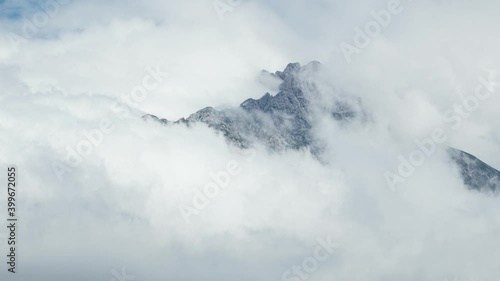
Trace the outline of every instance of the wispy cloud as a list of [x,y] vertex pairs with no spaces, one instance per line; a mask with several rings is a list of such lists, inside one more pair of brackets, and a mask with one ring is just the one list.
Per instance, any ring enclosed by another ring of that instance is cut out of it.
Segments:
[[[396,192],[391,192],[383,175],[398,166],[398,156],[415,150],[415,141],[428,137],[432,130],[446,125],[441,115],[473,92],[485,69],[500,69],[497,35],[499,2],[495,1],[414,1],[399,14],[348,64],[338,44],[353,41],[353,28],[373,20],[371,12],[386,9],[388,1],[273,1],[255,0],[243,1],[220,20],[211,0],[179,1],[73,1],[61,7],[49,22],[15,52],[7,35],[22,33],[25,18],[43,10],[38,2],[7,1],[0,3],[0,164],[15,164],[20,170],[20,280],[109,280],[124,272],[138,280],[278,280],[295,265],[312,269],[308,280],[441,280],[454,276],[461,280],[498,280],[498,226],[500,222],[498,198],[468,191],[442,148],[437,150]],[[260,70],[280,71],[288,62],[319,60],[325,67],[316,83],[322,94],[317,97],[313,135],[325,142],[324,164],[303,151],[272,153],[257,144],[255,157],[247,162],[244,154],[227,144],[224,137],[203,125],[166,127],[140,118],[146,112],[174,121],[208,105],[216,108],[235,107],[248,98],[258,98],[267,92],[276,94],[276,81],[263,81]],[[492,166],[499,168],[499,98],[495,93],[450,135],[447,144],[468,150]],[[105,136],[79,166],[60,183],[50,163],[66,159],[66,147],[78,144],[105,119],[114,122],[114,132]],[[230,178],[230,186],[210,199],[210,204],[187,225],[178,205],[194,200],[194,192],[214,181],[212,174],[225,170],[232,160],[242,164],[241,173]],[[141,101],[130,104],[130,114],[122,119],[111,108],[143,81],[146,66],[159,66],[170,75]],[[337,100],[356,102],[366,115],[347,126],[322,115]],[[339,246],[323,262],[313,261],[316,239],[330,235]]]

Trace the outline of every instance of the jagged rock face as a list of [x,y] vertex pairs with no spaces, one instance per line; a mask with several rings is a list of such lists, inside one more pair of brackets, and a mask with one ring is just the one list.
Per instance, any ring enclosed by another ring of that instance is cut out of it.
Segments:
[[171,122],[166,119],[161,119],[156,116],[151,114],[148,114],[141,117],[145,120],[151,120],[162,123],[162,124],[167,125],[171,124]]
[[458,166],[465,185],[472,189],[484,191],[495,191],[500,190],[500,172],[472,155],[463,151],[452,148],[448,148],[448,152],[454,163]]
[[[160,122],[165,125],[178,124],[184,124],[190,126],[196,123],[203,123],[224,135],[228,142],[242,148],[248,148],[255,142],[265,143],[271,150],[278,151],[289,149],[307,149],[320,160],[324,146],[321,141],[315,138],[311,132],[315,117],[315,113],[325,114],[338,122],[343,124],[358,120],[364,120],[367,115],[359,99],[355,97],[339,98],[333,100],[331,106],[326,106],[316,100],[320,95],[312,77],[322,66],[316,61],[303,66],[298,63],[289,63],[284,71],[278,71],[274,73],[265,73],[281,80],[278,93],[274,96],[268,93],[258,99],[247,99],[238,108],[218,110],[211,107],[207,107],[198,111],[187,118],[182,118],[174,122],[159,118],[153,115],[144,115],[143,119],[150,119]],[[449,156],[459,166],[465,185],[472,189],[483,190],[500,190],[500,172],[489,166],[472,155],[459,150],[449,148]]]
[[[223,134],[231,143],[243,148],[249,147],[252,143],[259,142],[265,143],[273,150],[298,149],[309,149],[316,155],[320,146],[311,135],[312,121],[308,99],[305,95],[303,89],[307,79],[303,79],[302,74],[309,74],[320,69],[319,62],[312,62],[302,67],[297,63],[291,63],[282,71],[268,74],[281,79],[280,90],[275,96],[267,93],[259,99],[249,99],[243,102],[239,108],[218,110],[211,107],[205,108],[189,116],[174,122],[159,118],[153,115],[145,115],[144,119],[152,119],[167,124],[185,124],[189,126],[195,123],[204,123]],[[349,118],[344,112],[349,105],[345,104],[340,110],[332,115],[341,118]]]
[[[272,97],[268,92],[258,100],[250,99],[243,102],[239,107],[247,112],[256,116],[263,113],[268,116],[270,120],[275,133],[278,132],[281,136],[280,140],[276,140],[282,143],[283,148],[289,148],[298,149],[309,146],[313,144],[312,138],[310,134],[312,120],[309,110],[309,104],[308,100],[305,96],[301,85],[300,78],[301,68],[299,63],[289,64],[283,72],[276,72],[275,75],[283,81],[280,86],[280,92]],[[258,132],[257,136],[261,135],[262,132]],[[282,130],[275,130],[280,127]]]

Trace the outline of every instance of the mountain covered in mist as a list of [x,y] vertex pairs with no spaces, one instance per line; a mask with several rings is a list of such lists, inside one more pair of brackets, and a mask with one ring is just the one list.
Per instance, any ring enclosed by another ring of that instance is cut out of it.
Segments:
[[[322,154],[325,144],[312,133],[314,123],[321,118],[330,118],[344,125],[357,122],[365,122],[368,117],[361,100],[353,95],[346,94],[339,90],[341,94],[326,100],[315,82],[315,78],[322,66],[319,62],[314,61],[302,66],[298,63],[289,63],[284,70],[273,73],[263,71],[262,75],[279,80],[279,92],[274,96],[267,92],[259,99],[247,99],[237,108],[232,108],[217,110],[212,107],[206,107],[192,114],[188,117],[173,121],[161,119],[154,115],[148,114],[144,115],[142,119],[158,121],[165,125],[183,125],[190,126],[196,123],[203,123],[224,135],[227,141],[243,149],[251,147],[255,143],[263,143],[273,151],[294,150],[309,150],[318,160],[322,161]],[[450,158],[458,167],[465,185],[472,189],[487,191],[493,191],[500,190],[500,172],[472,155],[460,150],[449,148],[448,153]]]
[[448,152],[449,156],[456,164],[458,166],[465,185],[471,188],[481,190],[494,192],[495,191],[500,190],[500,172],[494,168],[480,160],[475,156],[463,151],[449,147]]

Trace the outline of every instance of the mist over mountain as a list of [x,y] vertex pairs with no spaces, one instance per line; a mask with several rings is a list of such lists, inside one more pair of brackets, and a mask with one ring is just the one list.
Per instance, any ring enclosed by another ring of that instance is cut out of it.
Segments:
[[[321,93],[317,83],[322,66],[319,62],[313,61],[303,66],[298,63],[289,63],[284,70],[271,73],[262,70],[262,75],[280,79],[279,92],[275,95],[266,92],[260,99],[248,99],[241,103],[238,108],[226,108],[217,110],[212,107],[206,107],[192,114],[188,117],[172,121],[149,114],[142,116],[146,120],[153,120],[165,125],[177,125],[182,124],[189,127],[196,123],[202,123],[222,134],[230,144],[245,149],[251,147],[253,143],[258,142],[266,145],[271,151],[306,150],[321,161],[325,143],[312,134],[313,127],[317,119],[327,117],[345,126],[356,121],[364,121],[368,118],[370,109],[363,108],[361,99],[353,95],[338,95],[339,88],[333,90],[337,95],[332,95]],[[500,188],[500,172],[483,162],[473,155],[451,147],[447,150],[451,160],[456,164],[465,185],[472,189],[490,191],[494,192]],[[331,99],[325,103],[320,100],[326,96]]]
[[[411,281],[500,281],[500,206],[498,200],[500,173],[500,36],[500,0],[323,0],[317,1],[295,0],[147,0],[143,1],[77,0],[0,0],[0,156],[1,174],[0,209],[5,220],[0,230],[0,281]],[[10,260],[8,207],[16,204],[16,274],[7,271]],[[16,165],[16,199],[8,200],[8,169]]]

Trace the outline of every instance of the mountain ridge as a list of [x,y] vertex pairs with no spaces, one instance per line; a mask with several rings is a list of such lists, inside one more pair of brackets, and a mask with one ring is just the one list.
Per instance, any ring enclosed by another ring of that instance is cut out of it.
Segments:
[[[186,118],[182,118],[176,121],[161,119],[154,115],[146,114],[142,118],[146,120],[152,120],[167,125],[174,125],[183,124],[187,126],[197,123],[204,123],[209,127],[223,134],[227,141],[243,149],[251,147],[254,142],[265,143],[272,151],[280,151],[289,149],[298,150],[304,149],[309,150],[319,161],[325,145],[311,134],[312,129],[316,110],[329,115],[338,122],[348,123],[354,120],[364,120],[366,116],[361,102],[355,97],[348,97],[344,99],[332,101],[332,109],[318,102],[314,103],[319,91],[311,78],[322,68],[320,62],[314,61],[302,66],[298,63],[289,63],[284,70],[271,73],[263,70],[264,74],[280,79],[279,91],[276,95],[272,95],[268,92],[258,99],[250,98],[242,102],[238,108],[232,108],[217,110],[212,107],[206,107],[192,114]],[[450,158],[459,169],[464,183],[469,189],[489,191],[500,191],[500,172],[469,153],[451,147],[447,150]],[[315,111],[310,108],[315,107]]]

